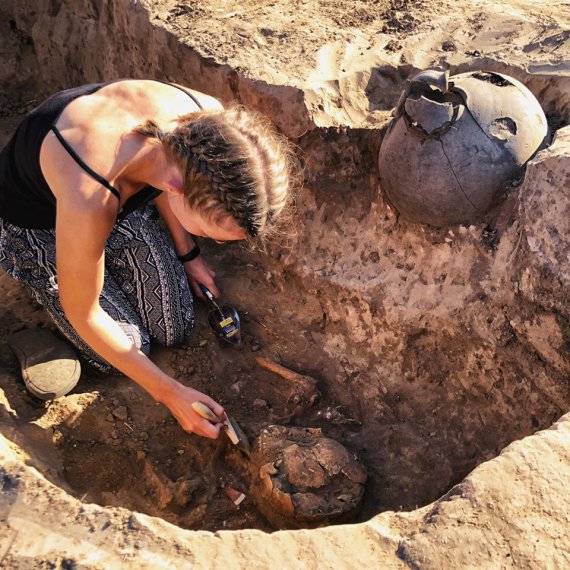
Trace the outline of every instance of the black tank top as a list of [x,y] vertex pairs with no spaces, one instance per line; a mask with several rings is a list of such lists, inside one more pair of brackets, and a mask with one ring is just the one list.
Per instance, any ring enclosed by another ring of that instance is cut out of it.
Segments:
[[[39,160],[41,146],[46,135],[53,130],[61,144],[82,168],[119,198],[119,192],[103,178],[89,168],[66,142],[54,125],[66,106],[76,98],[94,93],[110,82],[86,85],[62,91],[50,97],[28,114],[19,126],[10,141],[0,153],[0,218],[19,227],[29,229],[51,229],[55,227],[56,213],[56,199],[42,173]],[[119,215],[120,219],[160,194],[160,190],[147,186],[126,201]],[[174,84],[166,83],[183,91],[202,109],[201,105],[191,93]]]

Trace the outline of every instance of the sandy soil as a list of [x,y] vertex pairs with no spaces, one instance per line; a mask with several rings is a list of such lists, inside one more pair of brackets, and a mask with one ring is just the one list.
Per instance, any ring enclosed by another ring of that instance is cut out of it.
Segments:
[[[531,167],[524,182],[517,181],[489,216],[472,225],[441,230],[409,224],[390,208],[379,185],[375,165],[384,127],[405,80],[418,69],[433,65],[458,71],[476,66],[509,72],[525,82],[540,99],[554,129],[570,124],[570,5],[566,2],[482,1],[274,2],[181,2],[159,0],[118,6],[113,13],[93,2],[72,7],[55,1],[48,13],[25,13],[13,2],[11,16],[3,20],[2,81],[11,86],[1,98],[4,136],[40,95],[69,84],[118,76],[152,75],[191,84],[225,100],[235,98],[266,111],[297,144],[304,164],[304,187],[299,190],[294,217],[297,234],[277,242],[266,255],[244,251],[237,246],[205,247],[205,255],[214,262],[226,300],[238,306],[244,319],[244,347],[240,352],[221,348],[206,325],[206,307],[198,306],[197,330],[183,349],[154,351],[153,358],[183,382],[207,392],[225,405],[252,439],[269,423],[318,427],[352,451],[368,467],[369,479],[359,521],[385,510],[408,510],[432,502],[511,442],[550,426],[570,406],[568,219],[568,133],[561,130],[560,145]],[[125,379],[102,378],[86,368],[78,392],[41,409],[31,404],[19,382],[16,359],[0,341],[0,387],[5,393],[3,404],[43,473],[83,502],[124,507],[160,517],[189,529],[271,528],[250,498],[248,470],[229,446],[186,435],[163,408]],[[316,378],[322,395],[315,405],[292,417],[283,396],[282,381],[256,364],[259,353]],[[50,325],[40,309],[2,274],[0,338],[25,326]],[[223,491],[229,485],[249,495],[238,509]],[[116,48],[82,55],[81,48],[98,40]],[[63,79],[54,71],[63,65],[70,75]],[[80,21],[82,28],[71,34],[71,24]]]

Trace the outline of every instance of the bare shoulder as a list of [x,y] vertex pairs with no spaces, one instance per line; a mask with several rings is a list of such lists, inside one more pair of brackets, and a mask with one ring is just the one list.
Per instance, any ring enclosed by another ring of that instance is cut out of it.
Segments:
[[[180,116],[197,111],[199,106],[207,110],[222,110],[223,106],[216,98],[185,86],[153,80],[127,79],[109,83],[92,93],[73,100],[65,109],[55,124],[66,142],[88,167],[112,185],[120,180],[121,174],[138,150],[137,141],[125,137],[136,127],[151,119],[164,129],[170,128]],[[47,182],[58,199],[64,199],[64,194],[70,193],[73,199],[93,200],[100,191],[103,201],[99,205],[104,208],[116,206],[117,200],[115,196],[109,197],[109,190],[105,188],[79,164],[50,132],[44,140],[40,154],[40,164]]]
[[155,80],[124,80],[109,85],[101,90],[100,94],[109,98],[113,104],[126,109],[140,111],[153,114],[159,114],[167,108],[179,113],[195,110],[196,100],[204,110],[223,110],[223,105],[214,97],[178,83]]
[[222,110],[223,106],[216,98],[191,88],[182,85],[154,80],[122,80],[106,85],[94,93],[74,100],[66,109],[58,122],[58,126],[76,125],[87,122],[89,131],[93,131],[97,125],[102,125],[104,130],[115,129],[120,126],[126,130],[137,122],[152,118],[158,122],[171,120],[178,116],[198,110],[197,101],[202,108],[208,110]]
[[223,110],[224,108],[222,104],[219,100],[214,97],[191,88],[187,87],[177,84],[171,84],[192,94],[198,101],[204,110]]
[[217,99],[209,95],[192,90],[190,90],[199,100],[201,103],[203,108],[209,110],[223,110],[224,108],[221,102]]
[[[77,163],[75,159],[65,150],[52,131],[46,135],[40,151],[40,167],[47,183],[57,200],[58,218],[61,214],[62,206],[66,205],[68,209],[72,209],[76,212],[81,209],[97,212],[116,217],[119,207],[119,200],[106,188]],[[98,163],[94,154],[90,155],[78,144],[81,149],[81,159],[102,168],[102,163]],[[103,175],[107,175],[107,170],[101,170]],[[73,134],[73,130],[68,131]]]

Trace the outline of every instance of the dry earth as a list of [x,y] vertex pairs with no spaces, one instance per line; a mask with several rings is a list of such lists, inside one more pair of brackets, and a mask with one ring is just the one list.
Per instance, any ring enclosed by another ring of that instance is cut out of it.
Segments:
[[[236,568],[355,568],[363,566],[405,568],[562,568],[570,566],[569,418],[570,396],[570,244],[570,6],[568,2],[413,1],[229,2],[124,1],[36,1],[24,4],[8,0],[0,6],[0,74],[3,141],[23,113],[52,91],[80,83],[123,77],[156,77],[190,85],[227,101],[236,99],[268,114],[297,147],[305,168],[293,215],[294,233],[277,241],[267,254],[206,246],[227,301],[237,305],[244,317],[245,348],[238,352],[221,349],[206,325],[206,307],[198,306],[198,328],[183,349],[156,350],[153,358],[180,380],[212,395],[227,407],[253,439],[269,423],[314,427],[347,446],[367,467],[369,478],[358,525],[273,533],[249,493],[249,472],[230,447],[184,434],[167,412],[128,380],[101,377],[86,368],[78,391],[42,409],[32,405],[18,381],[17,362],[3,341],[8,333],[36,324],[51,326],[42,311],[5,275],[0,275],[0,428],[0,568],[210,568],[221,565]],[[525,83],[540,101],[557,136],[553,146],[539,154],[492,212],[472,225],[439,230],[406,222],[386,203],[376,171],[377,154],[390,113],[407,78],[427,66],[460,71],[483,68],[508,73]],[[318,379],[321,400],[291,416],[280,379],[255,364],[259,353]],[[237,508],[223,491],[229,486],[245,491],[248,498]]]

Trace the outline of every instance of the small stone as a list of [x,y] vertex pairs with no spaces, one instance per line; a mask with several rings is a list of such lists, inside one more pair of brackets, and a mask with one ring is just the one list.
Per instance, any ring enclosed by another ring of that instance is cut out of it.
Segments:
[[203,339],[199,341],[198,346],[202,348],[208,345],[208,340],[204,339]]
[[146,453],[144,451],[140,450],[138,450],[136,454],[137,460],[142,460],[146,457]]
[[114,417],[112,413],[109,413],[106,417],[106,421],[113,422],[115,418]]
[[246,497],[244,493],[230,486],[226,486],[224,489],[224,492],[236,506],[240,505]]
[[146,441],[149,440],[149,434],[146,432],[141,432],[140,434],[140,438],[142,441]]
[[127,406],[121,406],[119,407],[118,407],[112,411],[112,415],[118,420],[122,421],[126,421],[128,418],[128,411],[126,407]]
[[251,346],[251,350],[252,352],[256,352],[260,350],[261,349],[261,345],[258,343],[254,342]]
[[267,408],[268,406],[267,402],[264,400],[259,398],[254,400],[253,405],[254,408]]
[[123,441],[123,440],[119,438],[120,439],[114,439],[111,443],[112,446],[118,446],[122,445]]
[[178,449],[180,450],[177,450],[177,454],[180,455],[182,455],[186,452],[182,449]]
[[379,251],[374,251],[369,254],[369,260],[373,263],[378,263],[380,260],[380,256],[378,252]]

